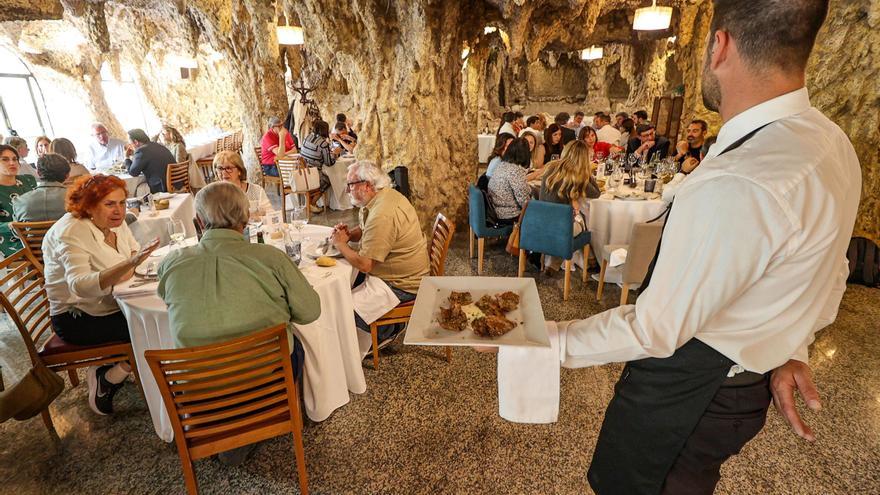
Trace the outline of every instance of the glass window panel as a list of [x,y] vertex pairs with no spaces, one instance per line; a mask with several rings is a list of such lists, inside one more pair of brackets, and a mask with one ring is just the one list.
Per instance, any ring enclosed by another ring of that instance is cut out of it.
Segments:
[[[30,147],[35,137],[44,133],[34,107],[34,102],[28,87],[28,82],[27,78],[9,77],[0,77],[0,95],[12,129],[16,131],[20,137],[26,138]],[[31,150],[27,161],[33,161],[35,154],[35,150]],[[11,134],[8,128],[3,134],[7,136]]]
[[0,47],[0,73],[29,75],[30,73],[28,69],[21,61],[21,60],[6,48]]

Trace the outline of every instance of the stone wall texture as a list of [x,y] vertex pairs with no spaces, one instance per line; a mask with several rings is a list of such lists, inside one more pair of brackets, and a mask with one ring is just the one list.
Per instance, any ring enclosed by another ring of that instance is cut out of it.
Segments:
[[[286,81],[300,79],[316,89],[313,95],[327,121],[340,110],[361,124],[359,157],[372,159],[387,169],[400,164],[408,165],[414,201],[426,228],[440,210],[463,224],[466,211],[465,184],[473,178],[476,163],[476,132],[487,124],[495,126],[501,112],[515,105],[528,111],[650,109],[654,97],[683,89],[685,101],[683,124],[696,117],[707,119],[714,133],[722,125],[717,115],[706,111],[700,98],[700,74],[712,8],[711,0],[670,0],[676,9],[671,30],[655,33],[635,33],[631,28],[633,9],[647,3],[641,0],[476,0],[354,0],[338,3],[315,0],[114,0],[10,0],[0,11],[0,42],[19,52],[36,76],[64,88],[69,97],[81,100],[91,120],[104,120],[117,135],[123,130],[110,111],[101,88],[99,70],[107,62],[118,75],[121,65],[133,67],[137,82],[160,118],[185,133],[207,127],[245,130],[246,148],[256,145],[269,115],[284,115],[292,94],[285,83],[285,61],[290,68]],[[880,0],[831,0],[831,11],[810,63],[808,82],[814,104],[847,132],[856,147],[865,174],[857,233],[878,240],[880,232]],[[305,27],[306,46],[279,49],[272,27],[280,15]],[[196,76],[182,81],[171,60],[178,55],[197,60]],[[577,51],[594,44],[606,47],[602,61],[579,61]],[[83,41],[61,47],[55,39],[69,39],[73,31]],[[243,154],[252,171],[257,168],[253,152]],[[30,50],[19,50],[22,39]],[[486,34],[486,25],[497,29]]]

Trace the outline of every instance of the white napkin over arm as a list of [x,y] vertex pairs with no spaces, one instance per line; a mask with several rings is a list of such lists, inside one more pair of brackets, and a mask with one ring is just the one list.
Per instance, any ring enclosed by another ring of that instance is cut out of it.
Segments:
[[499,347],[497,358],[497,368],[499,415],[510,422],[540,424],[555,423],[558,418],[560,394],[560,368],[561,364],[560,339],[555,321],[547,321],[546,326],[552,347],[526,347],[504,346]]

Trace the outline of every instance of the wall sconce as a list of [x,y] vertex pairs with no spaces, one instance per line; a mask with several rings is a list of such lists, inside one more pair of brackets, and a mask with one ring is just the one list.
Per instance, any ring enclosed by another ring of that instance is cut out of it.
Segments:
[[653,0],[651,7],[647,7],[636,9],[633,24],[633,30],[663,30],[669,28],[671,21],[673,11],[672,7],[656,6],[656,0]]
[[603,47],[592,46],[582,50],[579,57],[583,60],[597,60],[603,58]]

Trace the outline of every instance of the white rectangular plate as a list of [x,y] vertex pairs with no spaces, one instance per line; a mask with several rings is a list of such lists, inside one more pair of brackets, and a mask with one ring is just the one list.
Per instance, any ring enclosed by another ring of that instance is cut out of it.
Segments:
[[[550,347],[542,308],[534,280],[529,278],[493,277],[423,277],[410,320],[407,327],[404,343],[410,345],[469,346],[491,346]],[[470,291],[474,302],[487,293],[493,295],[507,291],[516,292],[520,297],[520,303],[517,309],[507,314],[507,318],[518,323],[515,328],[503,336],[494,338],[478,336],[469,327],[461,332],[448,331],[440,327],[438,320],[441,306],[446,307],[448,295],[453,291]]]

